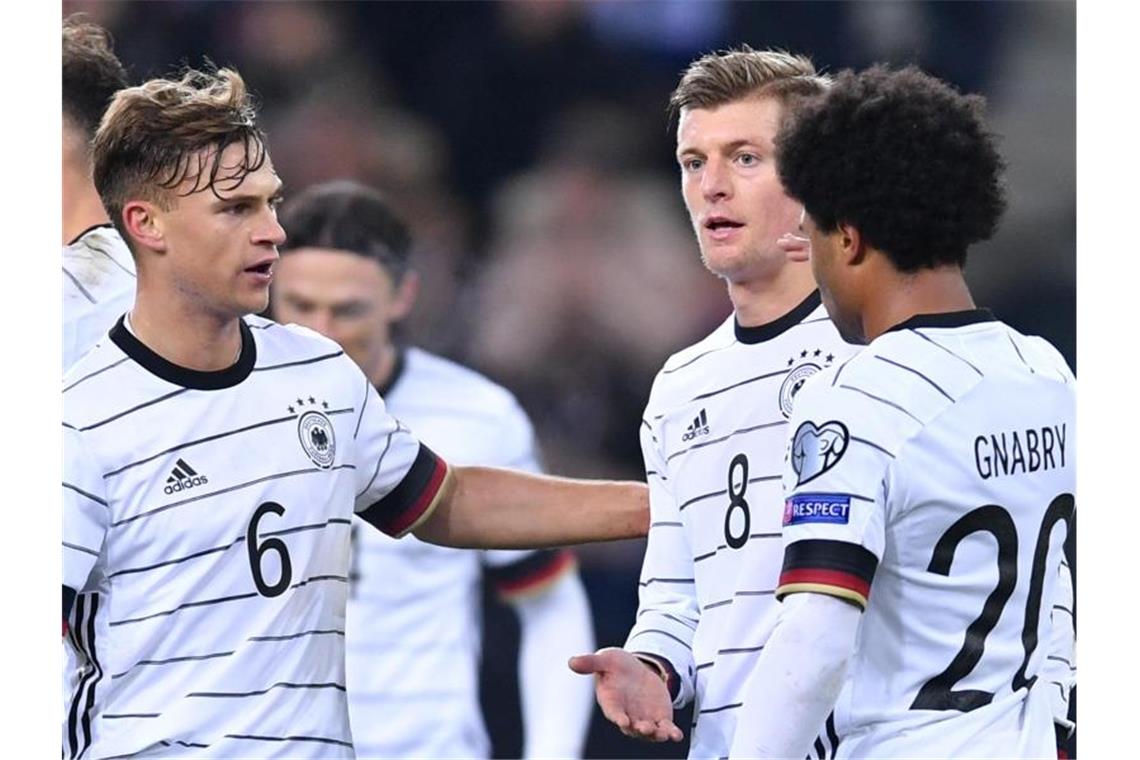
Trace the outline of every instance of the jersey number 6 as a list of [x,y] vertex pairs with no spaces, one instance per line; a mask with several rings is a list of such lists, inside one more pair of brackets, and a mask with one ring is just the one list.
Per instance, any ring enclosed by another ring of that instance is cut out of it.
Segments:
[[[948,577],[956,549],[967,536],[977,532],[988,532],[997,540],[998,582],[986,600],[981,613],[967,628],[962,647],[946,669],[926,682],[919,691],[910,709],[955,710],[966,712],[988,704],[994,699],[994,693],[982,690],[952,690],[953,686],[972,671],[982,658],[986,638],[996,625],[1017,584],[1018,533],[1014,521],[1006,509],[997,505],[987,505],[972,510],[951,525],[935,545],[928,571]],[[1013,675],[1011,687],[1014,691],[1032,685],[1037,677],[1025,678],[1030,657],[1038,645],[1037,633],[1051,532],[1058,522],[1064,521],[1068,530],[1072,529],[1074,499],[1071,494],[1062,494],[1053,499],[1045,513],[1036,540],[1022,631],[1024,656],[1018,671]]]
[[[285,542],[279,538],[267,538],[258,544],[258,524],[268,511],[280,516],[286,511],[280,504],[270,501],[258,506],[251,519],[246,533],[248,555],[253,578],[259,593],[266,597],[275,597],[281,595],[289,587],[292,576],[291,562]],[[262,559],[264,554],[271,551],[278,554],[280,562],[280,575],[276,583],[271,585],[266,582],[262,572]]]

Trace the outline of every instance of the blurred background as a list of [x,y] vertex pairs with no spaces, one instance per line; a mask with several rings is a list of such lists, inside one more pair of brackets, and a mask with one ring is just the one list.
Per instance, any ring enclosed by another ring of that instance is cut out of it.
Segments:
[[[913,63],[967,91],[983,93],[1009,165],[1010,207],[996,239],[972,250],[967,274],[977,301],[1023,332],[1045,336],[1075,365],[1076,124],[1076,11],[1074,2],[730,2],[726,0],[501,0],[497,2],[63,1],[63,15],[81,11],[110,30],[134,83],[206,60],[237,67],[258,97],[274,161],[289,194],[326,179],[352,177],[381,189],[414,229],[424,291],[404,334],[409,341],[477,368],[515,392],[536,425],[548,471],[565,475],[643,479],[637,429],[653,376],[669,354],[704,336],[731,312],[723,285],[703,270],[681,200],[665,104],[685,65],[705,52],[746,43],[807,54],[826,72],[878,62]],[[634,616],[642,543],[625,542],[579,550],[600,646],[621,644]],[[522,746],[513,671],[515,631],[511,616],[488,600],[485,664],[487,715],[497,757],[517,757]],[[590,757],[684,757],[686,745],[648,746],[626,740],[597,714],[586,750]]]

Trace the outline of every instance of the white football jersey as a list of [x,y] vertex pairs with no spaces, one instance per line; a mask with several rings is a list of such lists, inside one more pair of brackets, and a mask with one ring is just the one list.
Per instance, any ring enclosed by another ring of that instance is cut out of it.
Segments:
[[[483,572],[504,597],[533,593],[574,567],[573,555],[565,551],[470,551],[434,546],[409,537],[396,542],[357,520],[354,524],[346,634],[348,695],[354,742],[358,758],[452,758],[489,756],[490,746],[479,705],[479,670]],[[525,413],[510,392],[468,368],[413,347],[402,351],[387,388],[380,389],[388,410],[451,464],[496,466],[539,472],[533,430]]]
[[447,466],[388,414],[376,391],[337,345],[308,330],[249,316],[241,322],[242,348],[238,361],[225,371],[203,372],[177,367],[150,351],[119,322],[104,341],[75,364],[64,378],[64,586],[79,590],[69,633],[88,661],[74,697],[64,736],[64,757],[163,756],[352,758],[344,669],[344,621],[349,565],[349,535],[354,511],[395,536],[412,529],[431,513],[447,475]]
[[[773,604],[782,555],[781,533],[782,501],[780,481],[789,418],[800,387],[810,376],[846,360],[858,348],[842,341],[815,292],[798,307],[769,325],[741,328],[732,316],[702,341],[670,357],[655,380],[640,431],[650,493],[651,525],[641,576],[639,614],[624,648],[668,659],[681,678],[675,705],[679,708],[694,699],[694,723],[689,757],[725,757],[729,753],[744,684],[764,641],[752,626],[726,627],[731,612],[739,611],[747,618],[761,619]],[[748,584],[739,584],[739,567],[746,556],[758,569]]]
[[804,590],[834,595],[865,608],[848,679],[833,713],[841,757],[910,758],[940,757],[1040,758],[1057,756],[1049,702],[1055,687],[1044,677],[1053,625],[1072,626],[1069,616],[1053,608],[1061,592],[1062,545],[1074,514],[1076,432],[1074,378],[1059,353],[1043,339],[1025,337],[997,320],[985,309],[950,314],[920,315],[883,334],[850,361],[812,379],[801,391],[793,416],[785,475],[784,554],[778,597]]
[[132,307],[135,293],[136,273],[132,255],[119,233],[110,223],[89,228],[63,249],[63,370],[67,369],[81,356],[105,336],[118,319]]

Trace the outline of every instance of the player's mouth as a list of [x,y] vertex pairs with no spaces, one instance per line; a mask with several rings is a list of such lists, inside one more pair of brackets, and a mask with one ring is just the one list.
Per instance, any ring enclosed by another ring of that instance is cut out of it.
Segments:
[[273,266],[276,260],[276,257],[264,259],[244,269],[243,272],[251,276],[260,284],[268,285],[272,279]]
[[706,231],[707,236],[714,241],[720,242],[724,242],[732,240],[739,234],[738,231],[746,225],[742,223],[724,216],[709,216],[704,222],[703,226]]

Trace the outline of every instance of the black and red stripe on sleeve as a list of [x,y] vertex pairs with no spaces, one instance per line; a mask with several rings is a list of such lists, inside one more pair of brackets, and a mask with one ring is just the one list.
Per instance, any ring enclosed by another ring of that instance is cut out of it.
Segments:
[[487,576],[502,599],[507,601],[541,593],[564,575],[577,567],[576,557],[570,550],[541,550],[528,555],[517,562],[502,566],[486,566]]
[[852,603],[862,609],[866,608],[874,575],[877,568],[878,559],[871,551],[861,545],[844,541],[817,539],[807,539],[792,543],[786,549],[775,597],[779,600],[790,594],[800,592],[813,592],[831,595]]
[[399,484],[384,497],[361,512],[358,515],[390,536],[400,537],[415,529],[429,517],[436,507],[449,473],[447,463],[421,442],[419,451],[412,465]]

